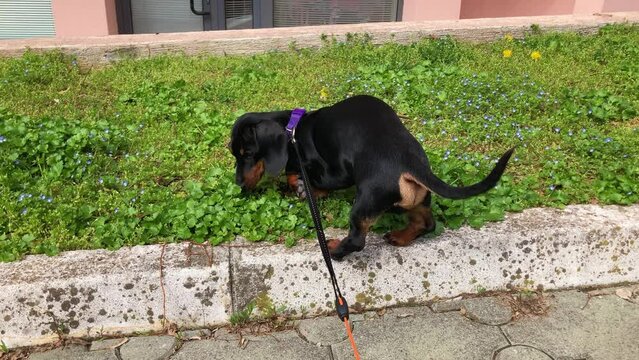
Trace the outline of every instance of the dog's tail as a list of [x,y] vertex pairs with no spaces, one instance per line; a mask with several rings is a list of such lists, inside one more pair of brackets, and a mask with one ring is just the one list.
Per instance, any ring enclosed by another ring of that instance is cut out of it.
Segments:
[[503,154],[497,163],[495,167],[488,176],[478,183],[469,186],[461,187],[455,187],[447,184],[435,175],[429,167],[428,167],[423,175],[424,185],[436,194],[445,198],[454,199],[463,199],[477,195],[492,189],[500,179],[515,148],[513,147]]

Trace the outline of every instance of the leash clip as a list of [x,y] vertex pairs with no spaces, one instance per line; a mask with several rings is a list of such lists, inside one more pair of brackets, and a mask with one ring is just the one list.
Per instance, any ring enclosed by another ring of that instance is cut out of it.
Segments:
[[292,143],[295,143],[295,131],[298,124],[303,115],[306,113],[306,110],[302,108],[295,108],[291,113],[290,119],[287,125],[286,126],[286,130],[290,139]]
[[287,128],[286,130],[289,138],[292,143],[296,143],[295,136],[295,128],[291,129],[290,129]]

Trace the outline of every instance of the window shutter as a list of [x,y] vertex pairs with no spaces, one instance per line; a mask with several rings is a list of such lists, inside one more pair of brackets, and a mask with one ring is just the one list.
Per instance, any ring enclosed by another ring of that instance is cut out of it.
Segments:
[[[133,33],[159,33],[176,32],[199,31],[203,31],[203,17],[192,13],[190,9],[190,5],[188,0],[131,0],[131,10],[133,29]],[[201,9],[201,0],[195,0],[195,9]]]
[[396,20],[398,0],[273,0],[274,16],[273,22],[275,27],[283,27],[313,25],[336,24],[345,24],[369,22],[388,22]]
[[51,4],[51,0],[0,0],[0,39],[26,38],[35,37],[51,37],[55,36],[55,30]]
[[226,29],[249,29],[253,27],[253,0],[225,0],[225,9]]

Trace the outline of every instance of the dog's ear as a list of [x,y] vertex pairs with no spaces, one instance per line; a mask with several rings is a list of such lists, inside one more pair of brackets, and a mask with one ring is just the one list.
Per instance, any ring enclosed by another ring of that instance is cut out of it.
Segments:
[[277,176],[285,166],[288,160],[287,141],[287,136],[283,127],[275,121],[264,120],[258,123],[255,128],[255,134],[259,149],[259,151],[264,159],[266,172],[273,176]]

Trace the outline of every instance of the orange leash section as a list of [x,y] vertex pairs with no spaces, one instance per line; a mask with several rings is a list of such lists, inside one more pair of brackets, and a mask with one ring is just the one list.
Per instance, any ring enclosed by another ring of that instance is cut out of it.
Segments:
[[[357,360],[361,360],[354,338],[348,318],[346,315],[343,319],[349,339],[351,345],[353,349],[355,359]],[[338,298],[339,304],[340,305],[344,305],[344,302],[342,298],[340,298],[342,297]]]
[[361,360],[354,338],[352,333],[350,324],[347,318],[346,319],[345,317],[344,322],[350,342],[354,352],[354,356],[356,360]]

